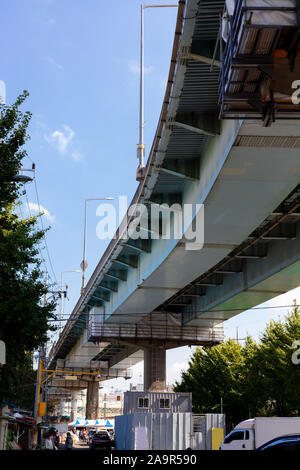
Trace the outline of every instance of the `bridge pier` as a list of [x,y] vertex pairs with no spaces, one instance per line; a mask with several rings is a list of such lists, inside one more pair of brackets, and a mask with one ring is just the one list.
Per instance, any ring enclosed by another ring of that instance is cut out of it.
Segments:
[[75,420],[77,416],[77,391],[72,391],[71,394],[71,411],[70,416],[71,422]]
[[86,411],[86,419],[91,419],[93,420],[98,418],[99,412],[99,381],[93,380],[88,382],[87,392]]
[[60,416],[64,416],[65,414],[65,400],[64,398],[60,400]]
[[148,348],[144,350],[144,391],[165,391],[166,387],[166,350],[158,347],[159,346],[153,346],[155,347]]

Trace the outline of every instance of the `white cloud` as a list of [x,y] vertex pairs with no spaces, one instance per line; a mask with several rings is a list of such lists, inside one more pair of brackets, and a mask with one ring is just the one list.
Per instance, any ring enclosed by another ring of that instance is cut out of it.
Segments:
[[30,202],[28,204],[28,208],[31,213],[33,213],[37,214],[42,213],[48,221],[53,223],[55,221],[55,217],[52,215],[50,213],[47,209],[42,206],[40,206],[36,203]]
[[50,56],[47,56],[43,58],[44,61],[45,59],[45,61],[59,69],[63,69],[63,66],[57,62],[54,58]]
[[46,137],[46,140],[54,142],[57,146],[59,152],[63,154],[72,140],[75,134],[75,132],[69,126],[65,125],[63,125],[63,130],[55,130],[51,135],[50,139]]
[[[68,151],[68,155],[76,162],[81,162],[83,159],[81,152],[74,146],[73,141],[75,134],[74,130],[69,126],[65,124],[61,126],[61,129],[57,129],[51,133],[50,132],[44,133],[44,138],[48,143],[53,145],[56,147],[60,154],[65,155]],[[47,126],[43,125],[38,122],[39,127],[43,130],[47,130]]]
[[4,81],[0,80],[0,104],[5,104],[6,102],[6,85]]
[[185,372],[188,368],[189,367],[188,362],[175,362],[170,366],[172,367],[168,367],[167,372],[167,382],[173,385],[175,381],[181,382],[181,376],[182,372]]
[[[129,70],[134,74],[140,75],[140,65],[135,61],[131,61],[129,64]],[[149,73],[153,70],[153,67],[151,66],[147,66],[149,67],[144,67],[144,73],[145,75]]]
[[182,371],[186,371],[188,367],[188,363],[186,362],[176,362],[172,364],[171,371],[174,375],[180,375]]
[[78,151],[73,151],[71,155],[71,157],[74,158],[72,159],[76,161],[80,161],[82,160],[82,156],[80,152]]

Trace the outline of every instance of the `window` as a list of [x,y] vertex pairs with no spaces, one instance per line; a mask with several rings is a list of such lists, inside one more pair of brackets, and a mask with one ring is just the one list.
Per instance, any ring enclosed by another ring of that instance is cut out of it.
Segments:
[[164,399],[160,399],[160,408],[163,409],[169,409],[170,407],[170,399],[168,398]]
[[228,436],[224,441],[225,444],[229,444],[231,442],[235,440],[244,440],[244,431],[233,431],[233,432],[228,435]]
[[138,408],[148,408],[149,406],[149,399],[147,398],[140,398],[142,397],[138,398]]
[[249,431],[247,431],[249,430],[245,431],[245,440],[249,440]]

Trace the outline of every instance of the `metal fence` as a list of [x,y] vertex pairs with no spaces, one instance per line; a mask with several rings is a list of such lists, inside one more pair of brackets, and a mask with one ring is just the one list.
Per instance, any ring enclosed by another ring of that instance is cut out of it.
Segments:
[[223,341],[223,328],[221,327],[208,328],[204,327],[186,326],[159,325],[129,324],[112,323],[106,324],[105,323],[90,321],[88,329],[88,340],[91,341],[100,340],[137,339],[150,340],[154,339],[165,340],[169,340],[192,343],[209,343],[216,344]]

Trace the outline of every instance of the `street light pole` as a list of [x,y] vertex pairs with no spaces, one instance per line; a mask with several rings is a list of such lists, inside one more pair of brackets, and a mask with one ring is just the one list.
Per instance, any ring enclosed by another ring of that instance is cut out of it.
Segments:
[[178,4],[170,4],[166,5],[141,5],[141,15],[140,38],[140,105],[139,128],[139,142],[137,146],[137,157],[139,160],[139,165],[136,174],[136,180],[140,182],[143,181],[145,174],[144,158],[145,154],[144,135],[144,10],[147,8],[159,8],[178,7]]
[[112,197],[107,197],[105,198],[86,198],[85,201],[84,222],[84,231],[83,252],[83,258],[82,262],[80,266],[82,271],[82,281],[81,294],[84,294],[85,286],[85,271],[87,267],[86,253],[86,249],[87,229],[87,204],[89,201],[110,200],[114,200],[114,198]]
[[143,180],[145,168],[144,167],[144,157],[145,153],[144,138],[144,7],[145,6],[141,5],[141,12],[140,45],[140,105],[139,128],[139,141],[137,149],[137,156],[139,160],[139,165],[137,171],[136,180],[141,181]]

